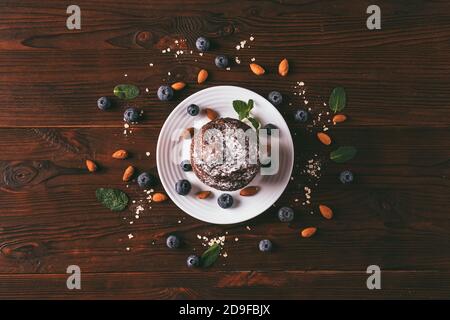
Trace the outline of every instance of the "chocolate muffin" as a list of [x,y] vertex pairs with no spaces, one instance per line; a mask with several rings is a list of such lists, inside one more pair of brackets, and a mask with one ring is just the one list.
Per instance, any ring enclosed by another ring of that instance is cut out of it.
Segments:
[[258,146],[255,140],[257,135],[252,136],[248,134],[253,131],[246,132],[250,127],[241,121],[231,118],[219,118],[204,125],[194,137],[191,143],[191,162],[193,171],[202,182],[215,189],[226,191],[231,191],[243,188],[251,182],[259,170],[258,151]]

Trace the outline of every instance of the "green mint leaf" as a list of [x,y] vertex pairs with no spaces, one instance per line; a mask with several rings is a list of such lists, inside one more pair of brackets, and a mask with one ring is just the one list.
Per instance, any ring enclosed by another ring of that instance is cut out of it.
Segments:
[[233,103],[233,107],[234,109],[237,113],[239,117],[239,120],[241,120],[247,117],[249,112],[247,103],[241,100],[234,100]]
[[136,98],[139,94],[139,89],[137,86],[129,84],[118,84],[114,89],[114,95],[121,99],[128,100],[130,100]]
[[330,153],[330,159],[335,162],[338,163],[343,163],[350,160],[355,156],[357,152],[356,148],[355,148],[351,146],[344,146],[340,147],[336,150]]
[[125,209],[128,203],[129,199],[127,195],[123,191],[116,189],[104,188],[100,188],[96,190],[96,196],[99,201],[106,207],[113,211],[121,211]]
[[252,125],[255,129],[258,129],[260,126],[260,124],[258,120],[252,117],[248,117],[247,119]]
[[208,267],[214,264],[217,259],[218,259],[220,251],[221,248],[219,244],[216,243],[209,248],[201,255],[200,262],[202,267]]
[[254,101],[251,99],[250,98],[247,104],[247,109],[249,113],[253,108],[254,106]]
[[345,108],[346,104],[346,93],[343,87],[337,87],[335,88],[334,88],[330,96],[329,101],[329,106],[331,110],[335,113],[342,111]]

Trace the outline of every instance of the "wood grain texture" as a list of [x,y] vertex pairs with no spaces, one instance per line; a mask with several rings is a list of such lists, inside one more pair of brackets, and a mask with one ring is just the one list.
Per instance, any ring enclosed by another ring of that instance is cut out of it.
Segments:
[[[365,28],[367,1],[241,1],[237,2],[196,0],[182,1],[76,1],[82,10],[82,30],[69,32],[65,27],[66,6],[59,1],[4,0],[0,2],[0,206],[0,298],[194,299],[199,298],[243,299],[398,298],[448,298],[450,294],[450,222],[449,215],[450,120],[450,3],[443,1],[377,1],[382,10],[382,30],[370,32]],[[128,164],[156,174],[156,143],[160,128],[178,102],[200,89],[222,84],[239,85],[264,95],[278,89],[286,99],[280,110],[291,128],[297,152],[293,180],[274,207],[250,222],[229,226],[214,226],[192,219],[171,203],[155,204],[137,219],[133,216],[136,205],[147,198],[134,182],[122,183],[121,175]],[[334,145],[324,148],[315,137],[317,130],[294,122],[293,113],[304,102],[294,93],[296,81],[304,81],[313,116],[327,110],[323,105],[334,86],[345,86],[348,95],[347,122],[329,129]],[[114,99],[114,109],[103,113],[96,108],[97,97],[111,95],[116,83],[131,82],[140,87],[142,95],[128,104],[145,110],[145,119],[124,136],[122,114],[127,104]],[[303,206],[305,185],[314,184],[300,171],[313,153],[325,159],[329,151],[339,145],[354,145],[359,150],[356,158],[344,166],[325,162],[319,185],[313,189],[311,206]],[[228,258],[221,258],[212,269],[191,271],[184,266],[187,255],[204,249],[197,235],[217,236],[228,232],[226,247]],[[95,199],[95,189],[106,186],[124,189],[136,203],[120,214],[107,211]],[[187,81],[188,85],[172,102],[160,103],[155,94],[159,84]],[[65,289],[66,269],[69,264],[79,264],[83,273],[82,291],[75,292]],[[382,291],[367,291],[365,269],[374,263],[383,269]],[[217,53],[239,56],[242,64],[233,64],[230,71],[218,70],[212,63]],[[276,214],[278,206],[293,205],[297,217],[291,224],[279,224]],[[213,50],[201,56],[193,48],[198,35],[206,35],[213,40]],[[184,239],[181,250],[168,250],[164,243],[167,235],[176,232]],[[344,186],[337,180],[341,170],[350,168],[356,175],[355,185]],[[252,57],[267,69],[267,75],[258,79],[247,69]],[[327,222],[318,214],[317,205],[324,203],[334,208],[336,218]],[[274,241],[275,251],[269,255],[258,252],[257,243],[265,237]],[[292,72],[283,79],[276,74],[278,61],[288,57]],[[300,239],[299,230],[312,224],[320,229],[312,239]],[[125,162],[111,159],[113,150],[125,148],[132,154]],[[203,67],[211,73],[205,85],[196,85],[196,74]],[[97,161],[100,170],[93,175],[83,166],[86,159]],[[236,51],[236,44],[254,34],[251,47]],[[172,54],[181,48],[186,53],[176,58]],[[187,39],[176,46],[174,40]],[[171,54],[161,52],[171,46]]]

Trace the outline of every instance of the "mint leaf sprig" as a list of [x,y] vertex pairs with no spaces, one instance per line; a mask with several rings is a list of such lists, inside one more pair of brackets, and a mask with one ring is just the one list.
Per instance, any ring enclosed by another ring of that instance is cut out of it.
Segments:
[[250,98],[247,103],[245,101],[239,100],[234,100],[233,103],[233,107],[234,109],[237,113],[239,117],[239,120],[248,120],[252,125],[255,129],[257,129],[261,126],[258,120],[250,115],[250,111],[253,109],[254,105],[254,101]]

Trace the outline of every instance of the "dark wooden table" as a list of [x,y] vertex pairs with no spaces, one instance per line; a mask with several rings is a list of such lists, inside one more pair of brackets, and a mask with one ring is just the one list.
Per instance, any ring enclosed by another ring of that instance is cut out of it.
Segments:
[[[153,1],[131,0],[76,1],[82,10],[81,31],[66,30],[66,3],[61,1],[0,0],[0,298],[159,298],[296,298],[448,298],[450,293],[450,202],[449,198],[450,114],[450,3],[446,1],[376,1],[382,12],[382,30],[370,31],[366,28],[366,8],[372,1],[237,1]],[[312,205],[304,207],[302,184],[308,183],[296,167],[293,181],[277,204],[295,206],[297,219],[290,226],[278,222],[275,208],[246,223],[229,226],[213,226],[188,217],[172,203],[155,204],[130,226],[133,212],[112,213],[96,201],[94,191],[100,187],[116,187],[127,191],[135,201],[143,196],[133,184],[127,189],[120,176],[126,163],[156,173],[156,144],[159,131],[169,113],[179,101],[200,89],[225,84],[244,86],[266,96],[270,90],[280,90],[288,101],[280,108],[295,135],[297,157],[310,152],[327,152],[303,126],[294,122],[291,113],[302,104],[291,88],[298,81],[304,81],[314,110],[318,110],[334,86],[345,86],[348,95],[347,122],[328,131],[337,145],[356,145],[358,156],[346,165],[327,164],[318,187],[313,190]],[[123,82],[138,84],[143,94],[129,104],[145,109],[145,119],[127,136],[123,136],[123,104],[106,113],[95,108],[98,96],[111,95],[113,86]],[[197,234],[221,235],[227,232],[227,258],[221,258],[210,270],[188,270],[185,265],[187,254],[203,248]],[[160,103],[154,94],[159,84],[185,80],[190,85],[170,103]],[[216,69],[212,61],[217,53],[239,56],[242,63],[225,72]],[[377,264],[382,269],[382,290],[366,289],[366,267]],[[198,35],[206,35],[214,41],[214,49],[203,56],[188,53]],[[79,265],[82,272],[82,290],[66,289],[67,265]],[[186,243],[180,251],[165,248],[165,237],[176,230]],[[272,254],[262,254],[256,249],[259,239],[270,238],[278,245]],[[350,169],[357,175],[354,185],[344,186],[336,179],[342,169]],[[284,79],[275,74],[278,61],[286,56],[291,63],[291,73]],[[335,219],[326,222],[316,211],[320,202],[335,208]],[[252,57],[270,71],[258,79],[247,68]],[[316,225],[320,230],[312,239],[300,239],[298,230],[307,225]],[[125,162],[111,160],[111,153],[120,147],[129,150],[133,156]],[[94,159],[102,167],[98,173],[88,174],[84,166],[85,159]],[[204,86],[195,83],[199,68],[210,69],[210,77]],[[175,59],[176,39],[186,39],[184,53]],[[251,47],[236,51],[235,45],[254,34]],[[170,54],[161,52],[169,46],[173,48]]]

